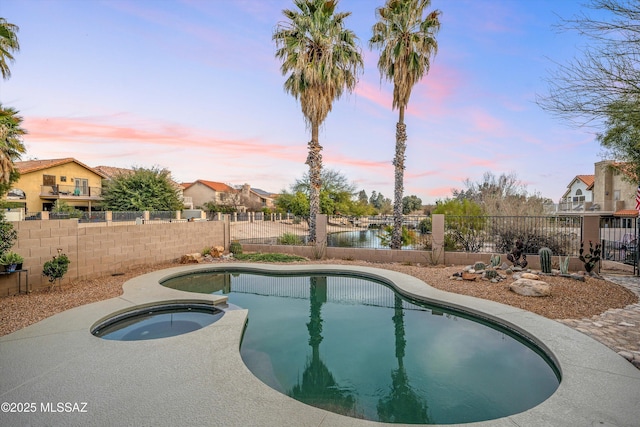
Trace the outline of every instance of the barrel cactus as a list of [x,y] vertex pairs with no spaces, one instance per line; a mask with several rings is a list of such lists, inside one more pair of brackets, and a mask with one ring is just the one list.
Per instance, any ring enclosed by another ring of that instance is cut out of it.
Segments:
[[543,273],[549,274],[552,272],[551,267],[551,263],[552,253],[551,249],[546,247],[542,247],[538,252],[540,260],[540,266]]

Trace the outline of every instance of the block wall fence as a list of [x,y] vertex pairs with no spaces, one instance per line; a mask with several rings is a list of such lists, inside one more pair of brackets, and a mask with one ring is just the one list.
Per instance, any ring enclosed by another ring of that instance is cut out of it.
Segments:
[[[92,278],[120,273],[135,267],[174,260],[187,253],[201,252],[206,246],[218,246],[229,247],[229,227],[227,221],[203,221],[131,225],[116,225],[112,223],[80,224],[76,219],[12,222],[19,236],[12,250],[24,257],[23,269],[28,269],[28,274],[22,273],[21,288],[25,292],[27,274],[30,289],[35,290],[49,285],[48,280],[42,273],[44,263],[52,259],[59,247],[71,260],[68,272],[63,279],[62,284],[74,279]],[[0,275],[0,295],[10,295],[18,293],[19,274]]]

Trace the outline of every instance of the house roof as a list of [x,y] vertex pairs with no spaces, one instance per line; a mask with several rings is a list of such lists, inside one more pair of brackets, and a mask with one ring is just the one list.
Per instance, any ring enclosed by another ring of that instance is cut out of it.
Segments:
[[595,181],[595,175],[577,175],[575,178],[580,180],[587,185],[587,189],[590,190],[592,189]]
[[256,188],[252,188],[251,191],[252,191],[259,195],[263,197],[272,198],[274,195],[274,193],[268,192],[264,190]]
[[186,189],[192,186],[197,183],[201,184],[217,192],[235,192],[238,191],[223,183],[204,180],[198,180],[192,183],[182,183],[183,187]]
[[625,209],[621,210],[615,211],[613,215],[617,217],[634,217],[638,216],[639,212],[637,210],[633,209]]
[[107,179],[111,179],[119,175],[127,175],[135,172],[131,169],[122,168],[107,166],[97,166],[93,169],[100,171],[105,175]]
[[53,159],[37,160],[19,161],[14,163],[14,165],[21,174],[25,174],[58,166],[73,162],[91,171],[104,178],[107,176],[102,172],[83,163],[73,158],[63,158],[61,159]]

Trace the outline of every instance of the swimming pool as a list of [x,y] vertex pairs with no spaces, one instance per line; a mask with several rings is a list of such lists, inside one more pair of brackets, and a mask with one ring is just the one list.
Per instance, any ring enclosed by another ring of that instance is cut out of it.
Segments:
[[554,365],[543,352],[527,339],[511,330],[461,312],[416,301],[402,296],[385,283],[356,276],[303,274],[269,275],[229,270],[222,272],[196,272],[171,278],[162,282],[166,287],[193,292],[226,294],[230,304],[249,309],[249,318],[241,347],[242,360],[254,374],[269,386],[302,402],[341,414],[378,421],[399,423],[444,424],[491,420],[524,411],[542,402],[556,390],[559,384],[559,375]]

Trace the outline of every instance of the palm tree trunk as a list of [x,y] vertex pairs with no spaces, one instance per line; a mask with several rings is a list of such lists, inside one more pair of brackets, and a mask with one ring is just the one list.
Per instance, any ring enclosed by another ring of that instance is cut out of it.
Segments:
[[312,137],[310,142],[308,143],[309,151],[306,163],[309,165],[310,171],[309,175],[310,179],[310,193],[309,197],[310,207],[309,230],[309,243],[316,243],[316,215],[320,213],[320,198],[321,180],[322,158],[321,152],[322,148],[318,141],[319,123],[312,123]]
[[395,170],[394,205],[394,223],[391,241],[391,249],[401,249],[402,243],[403,190],[404,166],[407,136],[406,133],[406,126],[404,123],[404,106],[399,106],[399,121],[396,126],[396,142],[395,157],[393,162]]

